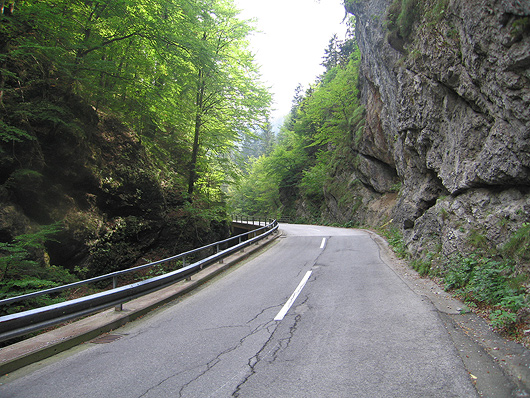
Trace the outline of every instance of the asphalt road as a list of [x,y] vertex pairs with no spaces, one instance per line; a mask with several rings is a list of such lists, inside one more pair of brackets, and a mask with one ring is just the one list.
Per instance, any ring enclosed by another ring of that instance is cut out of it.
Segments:
[[[89,343],[23,370],[0,386],[0,397],[56,398],[71,397],[327,397],[476,397],[477,393],[451,339],[431,302],[411,290],[380,257],[379,248],[368,233],[358,230],[311,226],[281,225],[285,235],[263,253],[239,266],[178,301],[111,333],[120,338],[107,344]],[[295,300],[290,299],[294,292],[299,293]]]

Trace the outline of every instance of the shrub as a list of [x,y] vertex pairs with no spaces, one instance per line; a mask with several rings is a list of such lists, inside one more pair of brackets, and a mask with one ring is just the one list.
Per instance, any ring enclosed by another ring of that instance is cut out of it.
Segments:
[[503,251],[507,256],[514,257],[516,260],[524,262],[530,262],[530,223],[524,223],[513,235],[507,242],[503,247]]

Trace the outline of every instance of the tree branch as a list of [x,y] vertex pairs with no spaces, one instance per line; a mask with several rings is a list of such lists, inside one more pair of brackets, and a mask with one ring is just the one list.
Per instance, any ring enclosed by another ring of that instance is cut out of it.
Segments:
[[139,32],[134,32],[127,35],[120,37],[116,37],[112,39],[110,39],[98,45],[81,52],[79,54],[80,57],[83,57],[93,51],[97,50],[115,42],[125,40],[134,36],[139,35],[141,36]]

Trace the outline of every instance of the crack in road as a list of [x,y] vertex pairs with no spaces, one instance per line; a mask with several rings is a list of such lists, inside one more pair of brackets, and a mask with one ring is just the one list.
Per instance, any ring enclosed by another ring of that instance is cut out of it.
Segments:
[[252,318],[246,322],[247,324],[247,325],[253,322],[267,311],[272,309],[276,309],[279,307],[281,307],[281,303],[280,305],[275,305],[268,307],[265,308]]
[[[273,363],[277,358],[279,352],[287,349],[288,348],[298,326],[298,324],[301,318],[301,315],[296,315],[294,319],[294,323],[289,327],[288,336],[284,338],[278,339],[277,343],[272,346],[264,355],[262,355],[273,340],[276,332],[280,323],[275,323],[272,331],[269,337],[260,348],[247,362],[249,368],[249,372],[245,377],[236,387],[231,396],[236,398],[239,397],[240,389],[247,383],[250,378],[256,374],[256,366],[263,360],[269,356],[272,358],[266,362]],[[308,298],[307,296],[304,301],[298,305],[303,305],[307,302]]]
[[[199,366],[204,369],[198,374],[180,387],[178,394],[179,397],[183,397],[186,389],[195,382],[203,377],[222,361],[222,357],[242,347],[249,338],[261,332],[266,331],[269,335],[262,345],[253,356],[248,359],[247,364],[249,369],[243,380],[236,387],[231,396],[238,397],[241,387],[256,373],[255,366],[266,358],[270,357],[269,363],[274,362],[277,358],[279,352],[288,348],[292,338],[293,338],[301,318],[300,314],[295,316],[293,325],[289,326],[288,336],[280,339],[270,347],[274,340],[276,332],[280,323],[272,320],[268,320],[259,324],[239,339],[238,343],[231,347],[219,353],[204,365]],[[230,326],[228,327],[237,328],[246,327],[250,328],[249,324],[256,321],[260,316],[273,309],[277,309],[281,305],[275,305],[263,309],[253,317],[247,321],[246,325]],[[225,386],[237,376],[236,374],[232,379],[228,380],[209,396],[215,396],[217,391]],[[172,377],[184,372],[180,372],[177,374],[169,377],[153,388],[159,386]],[[306,304],[308,297],[307,297],[300,305]],[[222,326],[218,328],[225,328],[228,326]]]
[[[272,337],[277,326],[275,322],[271,320],[260,324],[253,329],[250,330],[248,334],[240,338],[238,343],[231,347],[223,351],[218,354],[204,365],[201,366],[206,368],[198,374],[198,375],[181,386],[181,387],[177,396],[182,397],[185,389],[208,373],[212,369],[221,362],[222,357],[236,350],[242,346],[248,338],[266,329]],[[257,315],[247,322],[247,324],[258,318],[262,314],[268,309],[278,307],[274,306],[263,310]],[[232,326],[235,327],[250,327],[247,325],[241,326]]]
[[153,390],[159,387],[165,383],[169,380],[189,371],[202,367],[202,364],[201,366],[197,366],[192,368],[186,369],[171,375],[162,380],[158,383],[157,384],[152,386],[146,390],[143,394],[139,395],[138,398],[140,398],[144,397]]

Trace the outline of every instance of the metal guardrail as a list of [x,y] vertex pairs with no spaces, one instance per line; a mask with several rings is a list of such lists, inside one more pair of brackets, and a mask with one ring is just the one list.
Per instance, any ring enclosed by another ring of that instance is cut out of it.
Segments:
[[233,217],[233,221],[247,224],[258,225],[266,225],[271,222],[274,221],[266,217],[258,216],[238,215],[234,215]]
[[[112,278],[114,288],[110,290],[80,298],[0,317],[0,342],[67,321],[76,318],[87,315],[115,306],[120,310],[123,303],[163,288],[184,279],[188,278],[205,267],[217,261],[221,261],[230,254],[239,251],[268,236],[278,229],[278,222],[274,220],[266,226],[205,246],[158,261],[132,268],[45,290],[11,298],[0,300],[0,305],[3,305],[61,291],[86,284]],[[177,260],[182,259],[183,267],[177,270],[139,282],[116,288],[118,276],[138,271],[142,269]],[[186,266],[185,257],[198,252],[215,246],[216,253],[194,263]],[[220,246],[234,240],[239,240],[237,244],[221,251]]]
[[[251,224],[265,225],[273,220],[266,217],[254,215],[255,216],[243,215],[233,215],[233,221],[238,222]],[[275,219],[279,222],[284,223],[295,223],[296,221],[295,217],[286,216],[282,216]]]

